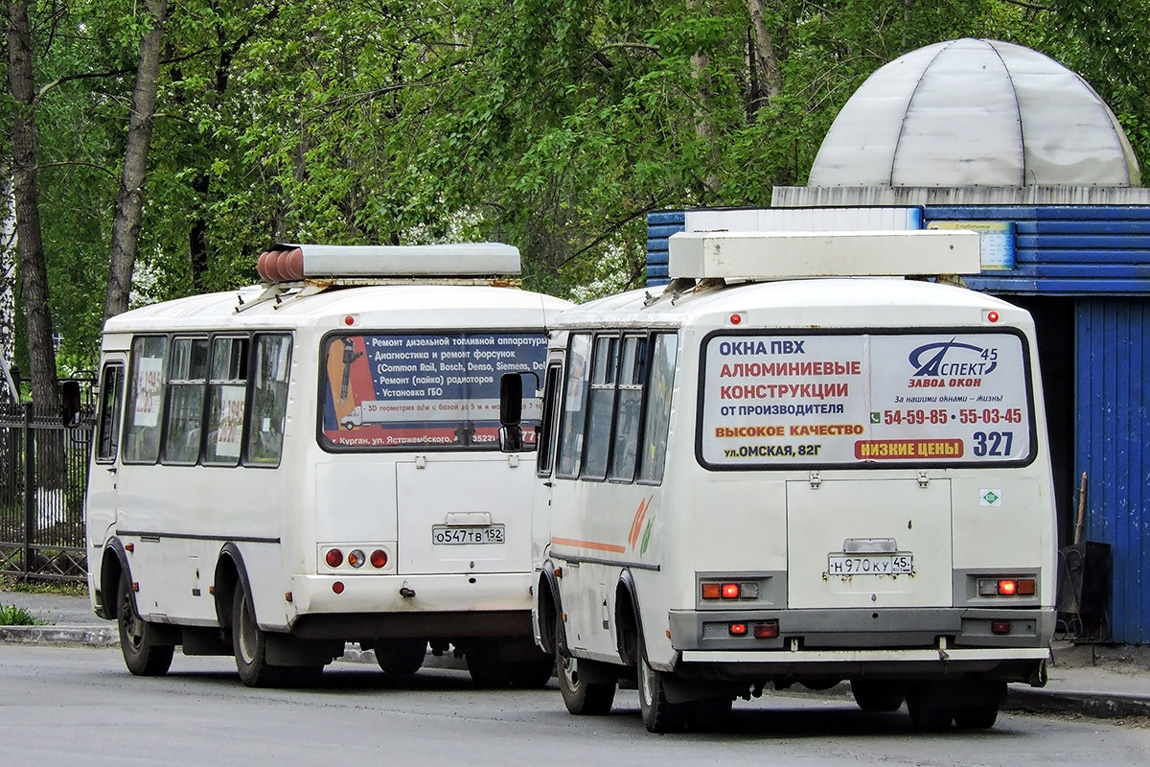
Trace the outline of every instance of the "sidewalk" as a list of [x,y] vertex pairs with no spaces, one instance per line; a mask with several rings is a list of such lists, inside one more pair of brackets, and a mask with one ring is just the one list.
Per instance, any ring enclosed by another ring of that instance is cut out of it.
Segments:
[[[1034,688],[1024,684],[1011,684],[1005,709],[1078,715],[1099,718],[1150,717],[1150,646],[1078,645],[1068,642],[1055,642],[1052,652],[1052,661],[1048,664],[1049,682],[1044,688]],[[0,627],[0,643],[80,645],[98,647],[119,647],[115,622],[102,620],[93,613],[86,597],[71,597],[48,594],[30,594],[0,590],[0,605],[14,605],[53,625],[32,627]],[[849,695],[844,684],[827,693]]]

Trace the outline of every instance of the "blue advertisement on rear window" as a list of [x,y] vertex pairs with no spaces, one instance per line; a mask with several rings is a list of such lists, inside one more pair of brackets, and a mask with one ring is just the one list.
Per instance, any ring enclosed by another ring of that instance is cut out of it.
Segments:
[[[523,426],[537,425],[541,414],[541,403],[532,395],[544,368],[546,337],[542,332],[486,332],[409,334],[352,334],[327,337],[321,350],[322,443],[331,448],[393,450],[429,449],[494,449],[498,447],[500,378],[508,372],[532,373],[524,376]],[[534,429],[526,428],[524,438],[534,440]]]

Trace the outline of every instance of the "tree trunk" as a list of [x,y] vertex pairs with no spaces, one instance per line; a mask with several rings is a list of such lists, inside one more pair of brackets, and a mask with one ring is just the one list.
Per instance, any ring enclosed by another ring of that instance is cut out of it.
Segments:
[[35,86],[31,54],[31,34],[27,4],[14,0],[8,3],[8,36],[9,72],[14,105],[12,131],[12,185],[16,222],[16,252],[22,279],[22,295],[26,316],[32,394],[36,415],[58,415],[59,401],[53,326],[48,301],[48,279],[39,212],[37,166],[37,138],[35,120]]
[[766,95],[755,100],[759,102],[751,104],[749,110],[752,114],[767,105],[781,92],[783,85],[782,73],[771,34],[766,26],[763,9],[765,0],[745,0],[751,17],[754,51],[752,58],[757,66],[753,74],[763,87]]
[[[711,162],[702,179],[704,189],[699,202],[706,204],[709,196],[717,191],[721,183],[718,173],[718,155],[715,143],[715,129],[711,119],[713,96],[709,68],[710,58],[707,52],[701,50],[694,53],[691,58],[692,75],[696,82],[697,102],[698,106],[695,111],[695,125],[696,135],[706,144]],[[701,6],[700,0],[687,0],[687,7],[693,11]]]
[[131,279],[137,254],[143,207],[143,194],[158,87],[158,79],[164,25],[169,0],[145,0],[145,8],[152,17],[152,25],[141,41],[123,168],[113,224],[111,257],[104,309],[105,320],[127,310],[131,291]]

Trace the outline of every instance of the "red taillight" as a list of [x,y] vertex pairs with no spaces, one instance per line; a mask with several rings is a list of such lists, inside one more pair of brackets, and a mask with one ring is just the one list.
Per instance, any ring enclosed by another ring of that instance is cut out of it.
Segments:
[[714,583],[703,583],[701,587],[701,594],[703,599],[718,599],[721,595],[721,588],[720,584]]
[[754,624],[754,637],[762,639],[767,638],[777,638],[779,635],[779,627],[777,621],[768,621],[770,622]]
[[387,565],[388,559],[387,553],[380,549],[376,549],[370,556],[370,561],[373,567],[379,569],[383,568]]
[[727,599],[735,599],[739,598],[741,589],[739,584],[735,583],[729,583],[721,585],[721,592],[722,598]]
[[1017,582],[1017,587],[1016,594],[1022,596],[1033,596],[1036,592],[1036,581],[1033,579],[1019,579]]
[[742,636],[746,635],[748,631],[748,627],[746,623],[731,623],[729,626],[729,634],[733,636]]
[[335,594],[342,594],[344,590],[344,585],[341,581],[337,581],[332,584],[332,589]]
[[341,550],[332,548],[328,550],[325,556],[325,560],[328,566],[332,568],[339,567],[343,561],[343,555]]
[[991,621],[991,633],[997,635],[1002,635],[1009,634],[1011,631],[1012,625],[1010,621],[1003,620]]
[[997,590],[1000,595],[1010,596],[1016,594],[1018,583],[1012,579],[1000,579],[998,582]]

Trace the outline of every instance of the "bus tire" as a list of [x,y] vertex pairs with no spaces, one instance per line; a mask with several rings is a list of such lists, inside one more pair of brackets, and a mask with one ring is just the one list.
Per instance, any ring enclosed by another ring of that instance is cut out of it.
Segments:
[[247,687],[269,687],[282,686],[290,680],[289,667],[275,666],[266,662],[266,633],[257,627],[248,594],[242,583],[237,583],[233,603],[232,628],[233,649],[240,678]]
[[652,668],[649,662],[644,644],[638,670],[638,680],[640,712],[645,726],[649,732],[656,733],[678,732],[685,726],[689,713],[688,708],[689,704],[669,702],[666,698],[663,673]]
[[399,678],[410,676],[416,673],[422,666],[426,657],[427,641],[422,639],[382,639],[377,641],[374,647],[377,662],[381,670],[390,677]]
[[851,691],[856,703],[861,710],[874,713],[896,711],[902,706],[904,695],[901,686],[897,682],[881,681],[865,679],[851,679]]
[[466,664],[470,677],[477,686],[487,688],[504,688],[510,685],[510,675],[508,664],[501,659],[498,645],[492,640],[476,640],[468,644],[464,654]]
[[984,704],[982,705],[959,706],[954,709],[954,720],[957,728],[966,730],[977,729],[989,729],[996,723],[999,708],[998,704]]
[[935,731],[949,728],[954,718],[954,707],[937,695],[932,693],[929,686],[919,686],[908,692],[906,699],[908,711],[913,725],[917,729],[925,731]]
[[554,674],[556,669],[553,657],[544,655],[540,658],[512,663],[508,668],[508,673],[510,684],[513,688],[522,689],[540,689],[546,686]]
[[174,645],[157,643],[157,630],[154,625],[145,621],[139,616],[128,572],[122,570],[117,588],[117,624],[122,654],[127,668],[135,676],[161,676],[167,673],[171,665],[175,649]]
[[610,714],[616,691],[616,684],[612,682],[589,682],[580,677],[579,662],[577,658],[565,656],[556,652],[556,668],[561,695],[568,712],[574,715],[600,716]]

